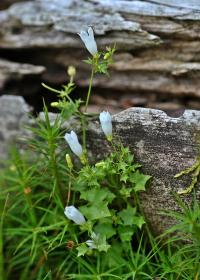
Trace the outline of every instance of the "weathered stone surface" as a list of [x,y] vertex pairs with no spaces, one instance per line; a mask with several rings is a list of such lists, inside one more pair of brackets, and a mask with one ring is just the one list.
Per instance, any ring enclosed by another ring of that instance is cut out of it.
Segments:
[[[190,166],[194,163],[198,154],[199,146],[197,142],[200,136],[200,111],[186,110],[183,115],[178,118],[172,118],[168,116],[163,112],[159,110],[146,109],[142,108],[130,108],[114,116],[114,120],[116,135],[120,136],[121,141],[133,151],[138,161],[142,163],[144,172],[153,176],[152,182],[149,188],[141,196],[143,208],[146,215],[155,233],[161,233],[163,230],[171,225],[173,221],[159,214],[159,211],[169,209],[178,210],[177,205],[173,198],[171,191],[175,192],[189,185],[190,179],[186,176],[180,180],[173,178],[176,174]],[[181,196],[186,202],[191,202],[193,195]],[[197,186],[196,191],[197,198],[200,200],[200,185]]]
[[30,123],[30,120],[28,116],[28,113],[30,113],[31,109],[25,102],[23,98],[19,96],[9,96],[5,95],[1,97],[0,98],[0,156],[1,160],[3,160],[7,158],[9,148],[11,144],[11,143],[15,143],[19,142],[19,138],[26,137],[27,133],[24,128],[24,126]]
[[[0,91],[3,90],[6,85],[7,82],[11,81],[14,83],[19,82],[17,81],[22,81],[24,77],[28,76],[37,77],[39,78],[45,70],[45,66],[37,66],[28,64],[12,62],[4,59],[0,59]],[[19,94],[21,94],[19,93],[17,88],[15,88],[15,92]],[[30,85],[29,91],[32,91],[32,86]],[[39,79],[38,81],[38,87],[39,85]],[[27,87],[25,91],[28,91]]]
[[[134,154],[137,161],[143,165],[142,170],[153,177],[150,185],[147,189],[141,196],[142,203],[144,212],[155,234],[160,234],[165,229],[172,225],[174,221],[160,214],[161,210],[179,210],[171,192],[177,192],[187,187],[190,183],[190,177],[185,176],[180,179],[175,179],[174,176],[181,171],[191,166],[196,160],[199,148],[198,140],[200,136],[200,111],[191,110],[187,110],[180,117],[174,118],[168,116],[163,111],[143,108],[130,108],[113,116],[114,131],[116,138],[119,137],[123,144],[129,147]],[[90,139],[89,148],[97,154],[97,158],[102,158],[102,155],[107,153],[109,146],[99,129],[99,125],[96,121],[96,124],[90,123],[88,140]],[[191,194],[181,196],[185,202],[191,203],[193,195]],[[200,199],[200,185],[198,184],[196,191],[197,199]]]
[[147,94],[156,93],[158,97],[163,96],[190,96],[200,99],[200,57],[199,53],[200,43],[200,2],[196,0],[172,1],[168,0],[144,1],[132,1],[118,0],[114,1],[100,0],[83,1],[73,0],[63,1],[52,0],[31,0],[33,1],[15,3],[6,10],[0,12],[0,54],[5,57],[12,58],[20,62],[20,59],[28,63],[47,66],[47,71],[43,77],[44,81],[60,84],[66,80],[65,71],[66,66],[73,64],[79,68],[76,80],[79,86],[85,87],[88,83],[89,67],[80,61],[88,55],[76,33],[90,25],[94,26],[99,49],[103,49],[107,45],[112,45],[116,43],[117,51],[111,73],[112,80],[99,75],[95,80],[95,87],[105,89],[114,92],[118,90],[134,93]]
[[[179,210],[171,194],[171,191],[177,192],[179,190],[188,186],[190,178],[186,176],[180,179],[175,179],[174,175],[190,166],[195,162],[199,147],[197,141],[200,136],[200,111],[186,110],[183,115],[177,118],[168,117],[163,111],[141,108],[131,108],[113,116],[113,121],[115,140],[119,137],[123,144],[129,147],[134,154],[137,161],[143,165],[143,172],[152,176],[152,181],[146,192],[141,195],[141,199],[144,211],[155,234],[159,234],[174,222],[170,219],[159,214],[160,210],[167,209]],[[0,125],[1,129],[0,138],[0,154],[5,158],[8,145],[11,141],[18,139],[24,134],[23,125],[29,122],[27,115],[28,107],[21,97],[12,97],[4,96],[0,98]],[[111,148],[103,135],[99,123],[96,119],[89,122],[87,142],[89,150],[93,152],[93,158],[99,159],[105,156]],[[65,124],[65,129],[71,130],[73,128],[75,131],[80,132],[80,126],[74,118]],[[192,200],[192,194],[182,196],[184,200],[190,203]],[[196,186],[196,195],[200,202],[200,185]],[[50,114],[51,121],[55,120],[55,114]],[[43,118],[43,114],[40,114],[40,118]]]

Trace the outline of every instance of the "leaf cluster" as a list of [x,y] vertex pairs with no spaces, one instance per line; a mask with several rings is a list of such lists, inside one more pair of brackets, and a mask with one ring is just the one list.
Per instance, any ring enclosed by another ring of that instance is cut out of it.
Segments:
[[[73,191],[79,194],[79,201],[76,205],[92,226],[89,230],[100,234],[103,240],[107,240],[112,244],[113,240],[120,242],[130,242],[134,233],[145,223],[143,216],[139,213],[137,193],[145,190],[145,186],[151,177],[140,172],[141,165],[134,162],[134,156],[130,153],[129,149],[119,145],[106,159],[97,163],[93,166],[88,165],[82,168],[73,183]],[[89,249],[84,252],[90,251],[90,247]],[[110,247],[106,247],[107,250]]]
[[108,70],[109,66],[113,63],[113,56],[115,52],[115,46],[113,47],[106,47],[106,51],[102,52],[98,52],[96,55],[91,58],[89,58],[86,60],[84,60],[85,63],[90,65],[94,68],[94,72],[108,75]]

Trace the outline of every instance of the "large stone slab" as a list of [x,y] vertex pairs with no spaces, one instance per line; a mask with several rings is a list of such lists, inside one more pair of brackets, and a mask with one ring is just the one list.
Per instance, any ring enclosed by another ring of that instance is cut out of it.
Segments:
[[[150,185],[147,189],[141,196],[141,200],[145,214],[156,234],[161,233],[167,228],[175,222],[164,215],[160,215],[159,211],[169,209],[178,210],[177,205],[173,198],[172,191],[176,193],[180,190],[185,188],[190,184],[191,178],[186,176],[180,179],[173,178],[177,173],[193,165],[199,153],[200,125],[200,111],[186,110],[183,115],[178,118],[173,118],[168,116],[163,112],[159,110],[146,109],[142,108],[131,108],[114,116],[115,131],[125,146],[129,146],[134,153],[137,159],[143,166],[143,171],[153,177]],[[193,194],[181,195],[184,201],[191,203],[193,198]],[[196,191],[197,198],[200,202],[200,185],[198,184]]]

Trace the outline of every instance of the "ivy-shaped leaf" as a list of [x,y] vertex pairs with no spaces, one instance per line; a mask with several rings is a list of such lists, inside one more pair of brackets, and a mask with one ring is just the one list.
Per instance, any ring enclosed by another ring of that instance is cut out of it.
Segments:
[[134,225],[133,220],[136,214],[136,208],[132,207],[129,204],[126,209],[124,209],[120,212],[118,214],[121,219],[123,224],[126,225],[133,225],[133,223]]
[[143,216],[134,216],[133,219],[133,224],[140,228],[141,229],[143,224],[145,224],[145,221]]
[[151,177],[152,176],[146,175],[145,175],[141,173],[137,170],[135,173],[131,174],[130,178],[130,182],[134,183],[135,184],[134,188],[135,192],[141,191],[145,191],[145,186],[147,182]]
[[103,251],[107,252],[107,251],[110,247],[110,246],[108,243],[107,245],[106,238],[105,236],[100,236],[99,240],[98,241],[98,246],[97,247],[98,251],[101,251],[99,252]]
[[78,253],[78,258],[80,256],[84,256],[87,252],[89,250],[88,246],[84,243],[82,244],[81,245],[77,247]]
[[105,217],[111,216],[110,212],[107,206],[108,203],[106,202],[103,202],[92,205],[88,205],[82,206],[79,208],[82,214],[89,220],[96,220],[101,219]]
[[113,202],[112,201],[115,197],[115,195],[106,188],[98,189],[100,188],[95,188],[88,191],[83,192],[80,197],[80,198],[90,202],[93,203],[100,203],[105,200],[109,203]]
[[116,230],[114,229],[112,223],[113,225],[113,222],[111,218],[103,218],[105,219],[101,219],[97,225],[95,227],[95,232],[97,232],[101,235],[106,236],[107,239],[111,238],[112,236],[116,234]]

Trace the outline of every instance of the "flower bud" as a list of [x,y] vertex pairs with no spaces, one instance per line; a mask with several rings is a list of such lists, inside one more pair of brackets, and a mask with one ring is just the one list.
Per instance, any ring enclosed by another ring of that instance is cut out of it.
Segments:
[[90,52],[92,56],[95,56],[98,52],[96,42],[94,38],[94,33],[92,28],[90,26],[87,31],[82,31],[79,33],[78,34],[85,45],[85,46],[89,52]]
[[71,169],[73,168],[73,164],[71,158],[69,154],[65,154],[67,155],[65,156],[68,168]]
[[104,112],[100,113],[99,119],[100,119],[101,126],[104,133],[105,134],[108,141],[112,141],[112,127],[111,116],[109,112],[102,111]]
[[74,77],[76,74],[76,68],[73,66],[69,66],[67,72],[70,77]]
[[103,58],[105,59],[103,60],[108,60],[106,59],[110,58],[110,53],[106,53]]
[[86,223],[86,221],[84,217],[80,211],[72,205],[73,206],[69,206],[65,207],[64,213],[66,217],[70,220],[71,220],[75,223],[79,225],[81,225],[85,223]]
[[57,102],[52,102],[51,105],[51,107],[58,107],[59,103]]

